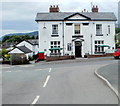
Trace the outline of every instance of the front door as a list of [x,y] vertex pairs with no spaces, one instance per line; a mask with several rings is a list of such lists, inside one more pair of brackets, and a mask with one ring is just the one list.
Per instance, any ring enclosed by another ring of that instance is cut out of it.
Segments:
[[82,45],[80,41],[75,41],[75,56],[78,57],[82,57],[81,53],[81,49]]

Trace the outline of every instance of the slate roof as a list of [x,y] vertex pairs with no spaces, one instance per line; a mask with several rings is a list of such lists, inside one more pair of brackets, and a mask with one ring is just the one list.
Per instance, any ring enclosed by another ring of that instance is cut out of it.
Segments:
[[117,19],[113,12],[75,12],[77,13],[73,12],[58,12],[54,13],[37,13],[37,15],[35,21],[59,21],[57,20],[61,21],[66,19],[66,18],[71,16],[75,14],[79,14],[85,17],[86,17],[91,20],[96,21],[116,21]]
[[25,40],[28,42],[33,45],[38,45],[38,39],[32,39],[28,40]]
[[19,47],[15,47],[17,48],[26,54],[29,53],[33,52],[25,46],[17,46]]
[[1,44],[1,48],[6,49],[10,47],[12,47],[16,45],[18,43],[16,42],[5,42]]

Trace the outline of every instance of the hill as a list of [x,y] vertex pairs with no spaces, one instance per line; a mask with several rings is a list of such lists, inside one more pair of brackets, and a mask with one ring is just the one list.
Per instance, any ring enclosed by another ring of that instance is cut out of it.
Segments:
[[15,35],[18,36],[23,35],[34,36],[38,36],[38,31],[33,31],[35,32],[23,33],[17,33],[7,34],[1,37],[0,40],[1,40],[6,36],[11,36]]

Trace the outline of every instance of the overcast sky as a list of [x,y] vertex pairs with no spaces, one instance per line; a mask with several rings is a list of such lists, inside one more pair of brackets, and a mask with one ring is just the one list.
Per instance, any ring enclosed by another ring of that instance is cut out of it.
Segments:
[[117,18],[118,12],[118,1],[120,0],[17,0],[17,3],[16,0],[4,0],[0,2],[0,7],[3,7],[0,9],[0,13],[2,13],[2,17],[0,17],[0,22],[2,22],[2,33],[0,33],[2,35],[10,33],[24,32],[28,32],[38,30],[38,26],[36,22],[35,23],[35,19],[37,12],[48,12],[49,6],[52,5],[59,5],[60,11],[63,12],[80,12],[84,9],[87,9],[90,13],[91,11],[91,1],[93,5],[98,5],[100,13],[101,12],[114,12]]

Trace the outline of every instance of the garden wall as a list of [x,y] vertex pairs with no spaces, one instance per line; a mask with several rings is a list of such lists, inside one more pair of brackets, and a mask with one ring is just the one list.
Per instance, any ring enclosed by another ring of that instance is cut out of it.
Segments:
[[46,60],[47,62],[50,61],[62,60],[71,59],[75,59],[75,56],[50,56],[48,57],[47,55]]

